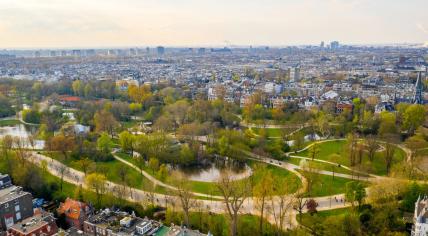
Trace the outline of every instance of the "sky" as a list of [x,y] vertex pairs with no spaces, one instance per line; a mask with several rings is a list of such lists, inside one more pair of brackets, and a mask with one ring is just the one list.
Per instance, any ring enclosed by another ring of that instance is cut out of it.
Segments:
[[329,42],[335,40],[349,44],[428,43],[428,0],[0,0],[0,48],[66,48],[152,46],[162,45],[167,46],[234,46],[263,45],[276,46],[318,44],[322,41]]

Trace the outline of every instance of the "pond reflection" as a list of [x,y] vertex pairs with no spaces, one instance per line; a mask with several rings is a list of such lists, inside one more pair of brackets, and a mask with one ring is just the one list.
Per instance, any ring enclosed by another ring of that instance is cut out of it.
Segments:
[[195,181],[208,182],[217,182],[221,177],[222,172],[229,171],[233,180],[238,180],[250,177],[252,174],[252,169],[246,164],[241,162],[224,160],[218,160],[218,159],[213,162],[207,164],[203,166],[192,167],[192,168],[188,167],[186,168],[182,167],[175,171],[180,172],[187,176],[191,180]]
[[31,126],[27,126],[23,124],[15,124],[17,125],[8,126],[4,126],[0,127],[0,138],[3,138],[4,136],[11,135],[9,136],[20,138],[26,148],[43,149],[44,147],[44,141],[42,140],[34,140],[34,146],[31,145],[28,139],[28,137],[36,133],[37,133],[37,127]]

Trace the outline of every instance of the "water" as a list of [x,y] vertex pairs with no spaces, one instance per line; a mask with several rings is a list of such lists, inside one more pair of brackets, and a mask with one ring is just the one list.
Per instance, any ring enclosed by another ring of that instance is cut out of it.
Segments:
[[186,175],[190,180],[204,182],[217,182],[221,178],[222,172],[227,170],[230,172],[232,180],[238,180],[247,178],[252,175],[252,170],[249,166],[245,164],[239,167],[233,166],[235,167],[227,166],[220,166],[215,164],[211,164],[204,168],[200,168],[184,169],[184,168],[176,170]]
[[[24,142],[24,146],[27,148],[33,148],[31,145],[28,141],[28,137],[33,134],[37,133],[37,128],[35,127],[28,126],[21,124],[16,124],[18,125],[0,127],[0,138],[2,138],[5,136],[10,135],[10,136],[19,138]],[[42,140],[34,140],[34,149],[43,149],[44,147],[44,141]]]

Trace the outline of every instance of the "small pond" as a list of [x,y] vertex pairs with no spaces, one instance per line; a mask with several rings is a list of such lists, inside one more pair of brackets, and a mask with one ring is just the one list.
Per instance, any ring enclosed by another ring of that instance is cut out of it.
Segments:
[[[21,140],[25,142],[24,143],[26,148],[33,148],[29,142],[28,141],[28,137],[33,134],[37,132],[37,127],[24,125],[25,124],[15,124],[17,125],[7,126],[1,126],[0,129],[0,138],[2,138],[5,136],[9,135],[13,137],[17,137],[22,139]],[[44,141],[42,140],[35,140],[34,143],[34,149],[43,149],[44,147]]]

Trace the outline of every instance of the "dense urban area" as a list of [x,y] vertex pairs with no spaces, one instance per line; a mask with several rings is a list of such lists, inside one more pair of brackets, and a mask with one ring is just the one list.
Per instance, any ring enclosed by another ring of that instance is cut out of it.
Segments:
[[0,234],[11,236],[68,235],[113,236],[155,235],[159,236],[250,235],[395,235],[427,236],[428,230],[428,48],[420,45],[352,46],[333,41],[315,46],[266,47],[178,48],[163,47],[100,49],[0,50]]

